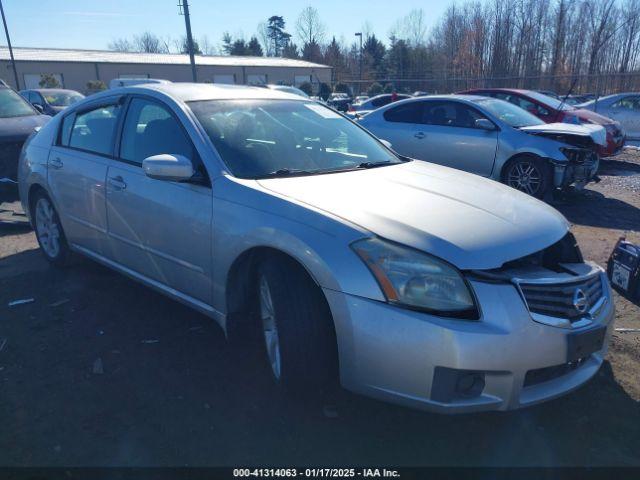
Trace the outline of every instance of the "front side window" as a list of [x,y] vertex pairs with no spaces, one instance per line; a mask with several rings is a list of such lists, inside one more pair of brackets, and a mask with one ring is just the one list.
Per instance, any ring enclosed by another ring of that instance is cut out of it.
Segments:
[[178,122],[165,107],[155,102],[135,97],[130,103],[123,129],[120,153],[120,158],[141,164],[146,157],[162,154],[168,154],[181,155],[193,160],[193,146]]
[[5,118],[26,116],[38,114],[26,101],[24,98],[9,88],[0,88],[0,118]]
[[477,119],[484,118],[479,112],[460,103],[454,102],[446,102],[428,102],[425,106],[423,118],[423,123],[431,125],[465,128],[475,128],[475,122]]
[[99,154],[108,155],[112,153],[113,140],[119,111],[121,107],[118,105],[111,105],[107,106],[102,106],[95,109],[77,114],[69,138],[69,147],[80,149]]
[[623,110],[640,110],[640,97],[625,97],[612,105],[612,108],[615,108]]
[[388,165],[402,162],[398,158],[362,129],[332,110],[320,104],[305,101],[285,100],[207,100],[188,103],[225,163],[234,175],[241,178],[259,178],[290,174],[316,174],[370,167],[372,163]]

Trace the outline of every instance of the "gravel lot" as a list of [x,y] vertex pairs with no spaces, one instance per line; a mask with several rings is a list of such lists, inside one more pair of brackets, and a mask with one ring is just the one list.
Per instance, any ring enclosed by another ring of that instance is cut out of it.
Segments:
[[[598,375],[584,387],[563,398],[525,410],[449,417],[408,410],[342,392],[337,398],[311,403],[282,397],[271,385],[260,359],[248,351],[233,351],[212,321],[117,274],[83,259],[64,271],[50,268],[37,250],[34,235],[12,211],[18,204],[4,204],[0,229],[0,466],[45,465],[65,466],[298,465],[536,465],[640,465],[640,333],[615,333],[607,361]],[[603,265],[620,235],[640,243],[640,152],[629,152],[602,164],[602,182],[554,204],[570,220],[585,256]],[[640,306],[617,296],[616,327],[640,328]],[[33,302],[9,308],[9,301],[32,298]]]

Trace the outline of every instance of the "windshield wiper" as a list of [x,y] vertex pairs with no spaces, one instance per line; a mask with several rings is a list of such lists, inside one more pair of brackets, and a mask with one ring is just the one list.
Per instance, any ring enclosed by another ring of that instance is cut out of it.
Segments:
[[282,177],[302,175],[310,175],[316,173],[307,170],[297,169],[282,168],[277,170],[276,170],[260,176],[260,178],[265,178]]
[[392,162],[387,160],[388,161],[372,162],[363,162],[358,165],[358,168],[363,168],[367,169],[374,168],[387,165],[392,164]]

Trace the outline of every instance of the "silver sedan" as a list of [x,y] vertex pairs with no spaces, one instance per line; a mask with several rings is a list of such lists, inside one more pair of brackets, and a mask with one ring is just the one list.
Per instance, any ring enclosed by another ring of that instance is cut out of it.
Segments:
[[190,306],[214,319],[237,343],[258,334],[274,380],[289,391],[318,392],[339,384],[353,391],[405,405],[445,412],[516,409],[550,399],[574,389],[596,374],[605,356],[614,311],[608,282],[600,267],[584,262],[565,219],[551,207],[504,185],[446,167],[401,159],[369,133],[331,109],[295,95],[261,88],[184,84],[150,84],[111,90],[83,100],[59,115],[28,141],[20,157],[19,178],[21,201],[32,222],[44,256],[54,265],[63,265],[73,253],[82,254]]
[[640,140],[640,93],[636,92],[632,93],[621,93],[607,96],[592,100],[576,107],[593,111],[617,121],[622,125],[629,140]]
[[545,124],[538,118],[513,104],[494,98],[466,95],[447,95],[415,98],[398,102],[379,109],[361,118],[359,123],[380,138],[390,142],[394,150],[405,156],[456,168],[497,180],[538,198],[543,198],[555,188],[565,188],[573,184],[580,189],[595,176],[598,168],[597,146],[606,144],[606,132],[602,127],[594,125]]

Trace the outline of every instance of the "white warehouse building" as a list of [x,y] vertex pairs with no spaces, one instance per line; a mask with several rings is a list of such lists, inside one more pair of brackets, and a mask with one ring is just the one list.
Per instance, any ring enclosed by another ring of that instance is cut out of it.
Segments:
[[[109,51],[13,47],[20,89],[40,88],[40,81],[45,74],[54,76],[62,88],[73,89],[84,93],[88,91],[87,82],[98,80],[108,85],[111,80],[119,78],[158,78],[178,82],[191,82],[192,78],[189,56],[185,54],[166,54],[126,53]],[[307,81],[315,85],[322,82],[331,83],[332,75],[331,67],[302,60],[270,57],[232,56],[208,56],[196,55],[195,59],[198,82],[206,82],[232,84],[276,84],[299,85]],[[13,88],[17,88],[10,60],[9,49],[3,45],[0,49],[0,78]]]

